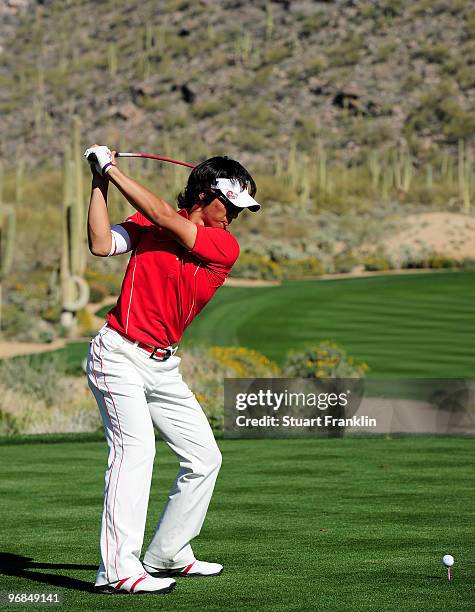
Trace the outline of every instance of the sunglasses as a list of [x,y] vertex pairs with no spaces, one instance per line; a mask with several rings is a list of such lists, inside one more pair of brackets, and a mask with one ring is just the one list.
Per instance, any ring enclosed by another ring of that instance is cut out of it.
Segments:
[[211,192],[220,202],[224,204],[228,213],[233,214],[238,214],[242,212],[242,208],[236,206],[221,192],[217,190],[211,190]]

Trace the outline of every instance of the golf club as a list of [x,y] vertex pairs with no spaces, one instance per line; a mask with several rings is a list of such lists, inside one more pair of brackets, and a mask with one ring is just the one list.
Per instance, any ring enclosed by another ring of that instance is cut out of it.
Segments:
[[194,166],[185,162],[166,157],[146,154],[141,153],[123,152],[116,152],[115,157],[132,158],[140,158],[153,159],[157,160],[176,164],[184,166],[191,168],[194,168]]

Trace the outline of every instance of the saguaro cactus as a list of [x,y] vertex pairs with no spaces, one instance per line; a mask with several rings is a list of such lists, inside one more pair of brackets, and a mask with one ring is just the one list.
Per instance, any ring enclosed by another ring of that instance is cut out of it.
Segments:
[[108,59],[109,75],[112,77],[116,76],[117,72],[118,64],[117,49],[117,45],[115,42],[108,45]]
[[371,177],[372,187],[375,193],[377,191],[380,181],[381,176],[383,171],[383,167],[382,165],[380,156],[377,151],[371,150],[368,156],[367,162],[368,164],[368,169]]
[[329,186],[328,176],[327,157],[323,142],[320,139],[317,144],[318,171],[318,184],[321,190],[326,191],[328,190]]
[[459,191],[464,213],[469,214],[471,211],[471,195],[470,182],[472,161],[470,148],[466,148],[464,140],[459,140],[458,145],[458,173]]
[[267,1],[265,11],[266,9],[265,28],[265,40],[270,41],[272,37],[274,30],[274,19],[272,6],[270,2]]
[[0,202],[0,212],[1,222],[0,233],[1,255],[1,265],[0,278],[2,281],[11,270],[14,257],[15,236],[16,228],[16,217],[14,207],[11,205],[7,205]]
[[64,327],[72,331],[75,325],[75,313],[85,307],[89,300],[89,287],[83,276],[85,271],[86,253],[85,222],[85,215],[83,197],[83,181],[79,131],[80,129],[79,120],[75,117],[73,135],[73,149],[71,154],[70,147],[66,147],[64,155],[62,249],[60,272],[62,301],[62,309],[61,322]]
[[410,189],[413,176],[413,163],[412,156],[406,144],[402,144],[394,153],[394,158],[393,162],[394,166],[394,179],[396,188],[404,193],[408,193]]
[[1,335],[2,309],[2,291],[4,278],[10,273],[13,264],[16,228],[16,216],[14,206],[3,203],[3,171],[0,166],[0,337]]

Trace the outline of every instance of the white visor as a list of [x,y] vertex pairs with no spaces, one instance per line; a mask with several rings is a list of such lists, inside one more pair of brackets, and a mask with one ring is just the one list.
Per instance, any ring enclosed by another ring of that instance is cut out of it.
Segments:
[[213,188],[218,190],[235,206],[239,208],[247,208],[254,212],[258,211],[261,207],[248,192],[246,188],[243,190],[238,180],[223,178],[218,178]]

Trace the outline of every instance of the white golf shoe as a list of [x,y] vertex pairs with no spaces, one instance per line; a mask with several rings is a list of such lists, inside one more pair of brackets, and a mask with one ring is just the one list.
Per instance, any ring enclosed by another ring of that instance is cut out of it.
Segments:
[[94,587],[95,592],[103,594],[122,594],[126,593],[135,594],[165,594],[170,592],[175,588],[176,584],[175,580],[167,577],[153,577],[145,571],[143,574],[125,578],[116,582]]
[[223,571],[224,567],[220,564],[196,560],[195,561],[182,568],[177,568],[167,569],[158,567],[154,567],[147,564],[143,563],[144,568],[150,575],[158,577],[165,576],[203,577],[219,576]]

